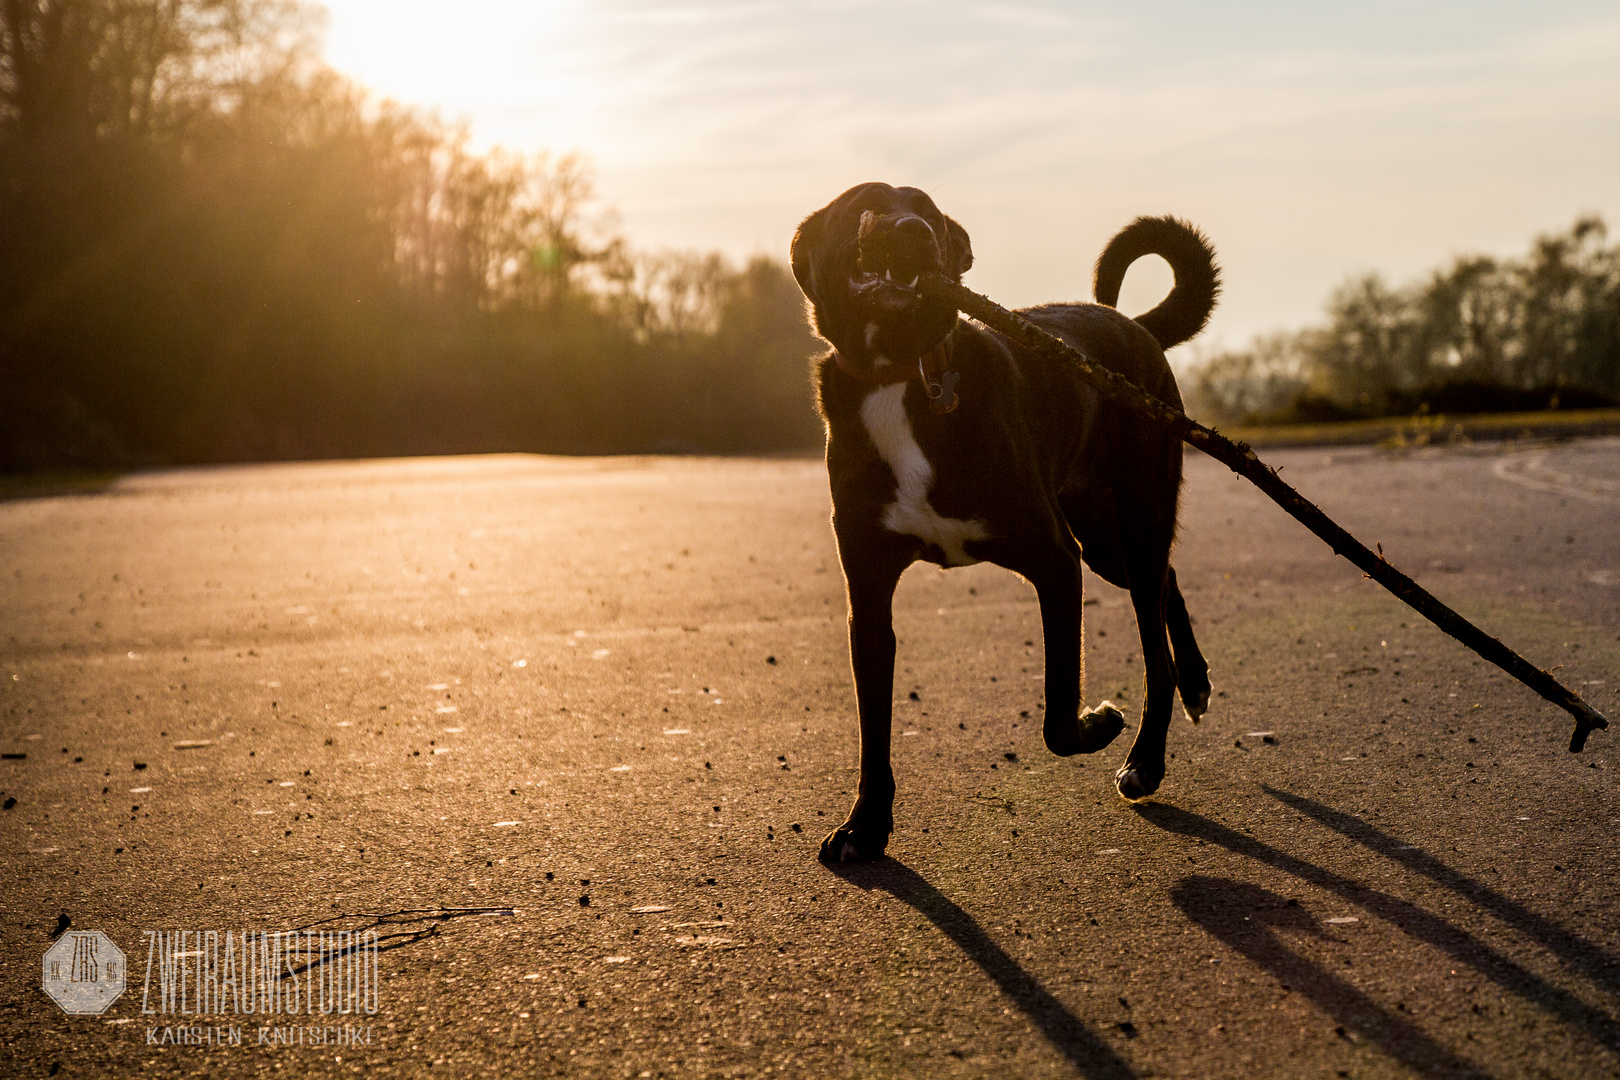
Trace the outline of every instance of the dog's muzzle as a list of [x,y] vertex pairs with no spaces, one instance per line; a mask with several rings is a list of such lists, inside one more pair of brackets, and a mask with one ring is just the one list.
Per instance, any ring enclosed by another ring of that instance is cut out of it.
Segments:
[[881,274],[859,270],[850,277],[849,287],[852,295],[887,311],[902,312],[913,310],[921,304],[922,296],[915,288],[918,278],[914,275],[909,282],[894,280],[891,270],[886,270]]
[[862,213],[857,239],[858,249],[857,267],[849,282],[850,294],[890,311],[909,311],[920,305],[922,297],[915,287],[922,274],[940,271],[942,267],[938,240],[932,228],[922,218],[910,213],[881,216],[870,210]]

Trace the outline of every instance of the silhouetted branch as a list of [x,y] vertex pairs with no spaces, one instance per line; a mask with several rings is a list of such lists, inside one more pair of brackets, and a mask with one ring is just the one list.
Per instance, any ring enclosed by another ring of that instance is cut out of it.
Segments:
[[1249,446],[1229,439],[1187,417],[1179,409],[1153,398],[1128,380],[1096,363],[1078,350],[977,293],[935,274],[921,281],[922,291],[956,306],[960,310],[1047,359],[1062,364],[1114,402],[1171,429],[1181,438],[1246,478],[1343,557],[1447,633],[1567,712],[1577,721],[1568,747],[1573,754],[1581,751],[1591,730],[1607,728],[1607,719],[1543,669],[1537,668],[1496,638],[1489,636],[1361,543],[1279,477],[1274,469],[1264,464]]

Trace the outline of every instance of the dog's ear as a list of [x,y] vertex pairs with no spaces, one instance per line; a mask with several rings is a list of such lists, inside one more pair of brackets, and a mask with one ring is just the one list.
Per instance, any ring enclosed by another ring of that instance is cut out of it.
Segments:
[[814,278],[814,255],[820,249],[827,210],[823,209],[811,214],[800,224],[791,242],[790,259],[794,277],[805,296],[814,304],[818,301]]
[[969,238],[965,228],[946,215],[945,222],[947,231],[945,256],[946,272],[956,278],[965,273],[973,265],[973,255]]

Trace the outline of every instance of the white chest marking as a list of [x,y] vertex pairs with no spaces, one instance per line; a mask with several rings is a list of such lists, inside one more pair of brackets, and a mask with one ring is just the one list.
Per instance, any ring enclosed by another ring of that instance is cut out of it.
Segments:
[[866,346],[874,351],[873,367],[876,369],[890,366],[892,361],[881,353],[875,351],[874,342],[879,329],[878,324],[870,321],[865,328],[864,337]]
[[879,454],[893,472],[897,483],[895,501],[885,508],[882,520],[885,527],[895,532],[914,536],[943,550],[950,565],[968,565],[981,561],[965,552],[964,541],[986,539],[989,534],[983,523],[943,517],[932,508],[927,499],[934,477],[933,470],[916,439],[903,403],[907,383],[896,383],[873,389],[863,401],[860,412],[862,421]]

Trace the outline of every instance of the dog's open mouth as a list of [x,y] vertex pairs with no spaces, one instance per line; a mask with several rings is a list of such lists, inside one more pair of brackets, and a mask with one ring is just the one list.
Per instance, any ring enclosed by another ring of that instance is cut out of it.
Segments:
[[909,280],[898,280],[891,269],[886,269],[880,273],[857,269],[850,277],[849,288],[852,295],[887,309],[903,310],[915,307],[923,299],[916,287],[921,277],[917,274],[912,275]]
[[849,287],[852,295],[882,309],[894,311],[908,311],[917,307],[923,298],[916,288],[923,273],[935,272],[941,266],[938,240],[932,227],[920,217],[907,213],[884,216],[866,210],[861,216],[856,239],[856,264],[851,273]]

